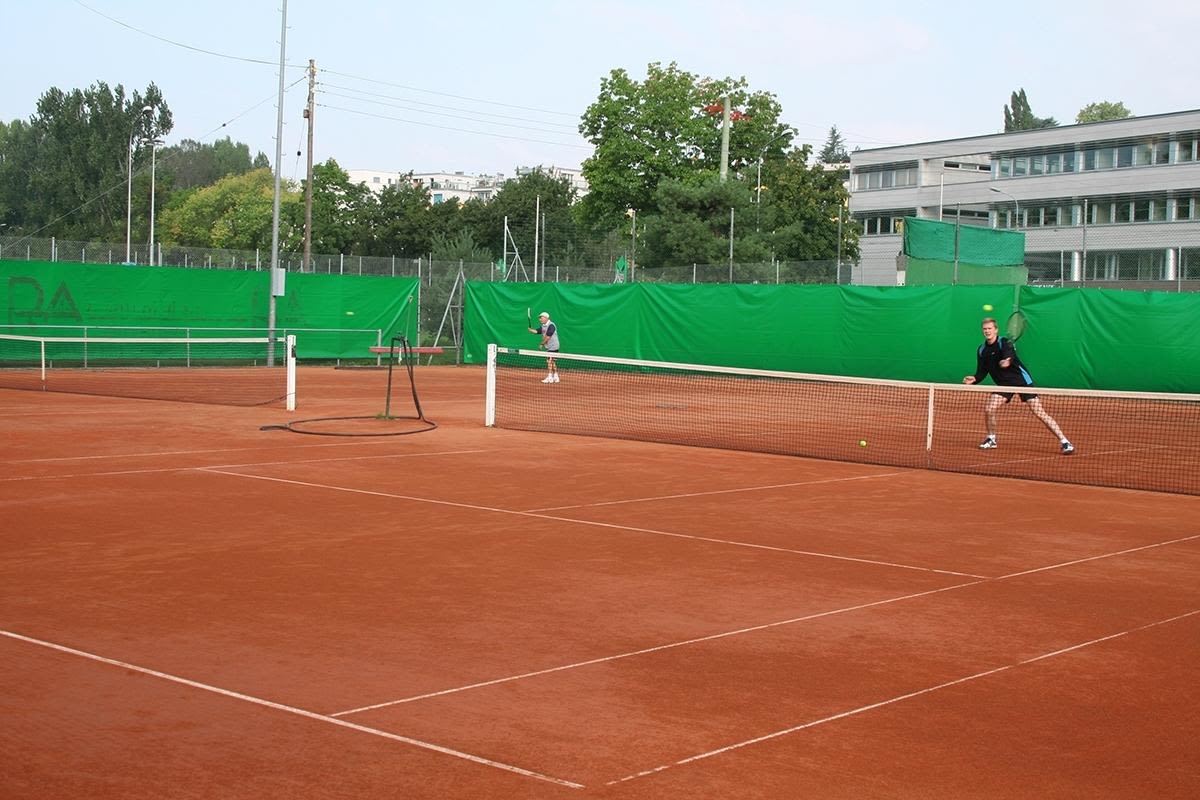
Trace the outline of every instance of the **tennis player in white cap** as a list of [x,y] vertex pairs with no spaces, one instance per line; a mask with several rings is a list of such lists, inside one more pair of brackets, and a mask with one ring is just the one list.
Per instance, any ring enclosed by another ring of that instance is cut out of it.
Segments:
[[[539,328],[528,328],[530,333],[542,335],[542,340],[539,346],[552,354],[559,351],[559,340],[555,323],[551,320],[548,312],[543,311],[538,316]],[[559,378],[554,357],[547,358],[548,373],[541,383],[559,383]]]

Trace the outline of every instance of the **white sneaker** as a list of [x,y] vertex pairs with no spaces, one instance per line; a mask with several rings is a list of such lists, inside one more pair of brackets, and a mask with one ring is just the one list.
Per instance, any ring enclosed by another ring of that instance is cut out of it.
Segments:
[[548,375],[543,379],[542,379],[541,383],[545,384],[554,383],[554,375]]
[[553,380],[551,381],[554,383],[559,383],[560,381],[559,377],[557,373],[556,373],[552,375]]

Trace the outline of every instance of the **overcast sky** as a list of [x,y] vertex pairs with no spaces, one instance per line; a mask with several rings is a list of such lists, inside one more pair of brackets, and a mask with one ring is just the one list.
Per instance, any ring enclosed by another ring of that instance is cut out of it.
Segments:
[[[641,80],[648,62],[673,62],[702,77],[744,76],[752,89],[775,93],[783,107],[782,119],[818,148],[836,123],[851,145],[863,148],[984,134],[1002,130],[1003,108],[1014,88],[1025,87],[1035,114],[1070,124],[1081,107],[1097,100],[1123,101],[1138,116],[1197,108],[1195,38],[1200,32],[1200,1],[1162,0],[1149,6],[1096,0],[1083,4],[1015,1],[993,4],[919,2],[785,2],[773,0],[563,0],[408,2],[397,0],[289,0],[283,165],[285,178],[302,177],[304,64],[315,58],[318,69],[315,160],[335,159],[345,169],[511,173],[520,165],[578,166],[591,150],[577,132],[580,114],[598,95],[601,79],[617,67]],[[143,90],[152,81],[160,87],[176,121],[167,143],[187,138],[209,141],[226,135],[274,158],[281,0],[1,0],[0,119],[29,118],[46,88],[83,88],[100,81]]]

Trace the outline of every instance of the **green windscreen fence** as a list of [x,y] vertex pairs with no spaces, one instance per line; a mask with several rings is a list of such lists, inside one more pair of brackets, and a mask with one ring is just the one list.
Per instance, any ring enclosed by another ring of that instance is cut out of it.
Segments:
[[978,226],[908,217],[903,221],[903,252],[906,262],[905,285],[986,284],[1026,284],[1029,270],[1024,266],[1025,237],[1023,232],[1000,230]]
[[[270,285],[269,272],[113,265],[92,265],[58,262],[0,261],[0,276],[4,289],[4,316],[0,332],[79,337],[85,327],[90,336],[161,336],[160,328],[183,328],[193,336],[234,335],[264,335],[267,325]],[[279,334],[297,333],[298,354],[301,359],[368,358],[370,346],[399,334],[416,341],[418,279],[290,273],[286,276],[285,295],[276,299],[276,329]]]
[[549,311],[558,328],[562,352],[827,374],[955,383],[974,371],[982,317],[994,316],[1002,328],[1009,314],[1018,306],[1029,321],[1018,348],[1036,382],[1046,386],[1176,392],[1200,392],[1200,295],[995,285],[873,287],[820,285],[578,284],[467,282],[464,361],[483,364],[488,343],[533,349],[541,339],[527,332],[526,312]]

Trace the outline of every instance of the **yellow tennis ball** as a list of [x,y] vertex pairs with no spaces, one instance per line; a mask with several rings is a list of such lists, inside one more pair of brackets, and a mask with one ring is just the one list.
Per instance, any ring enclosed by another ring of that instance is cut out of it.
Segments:
[[349,310],[344,313],[348,316],[352,316],[356,313],[354,311],[350,310]]
[[866,447],[868,444],[867,440],[863,439],[864,440],[859,440],[858,445],[861,447]]
[[993,306],[990,304],[984,304],[982,307],[983,311],[988,312],[994,311],[993,310]]

